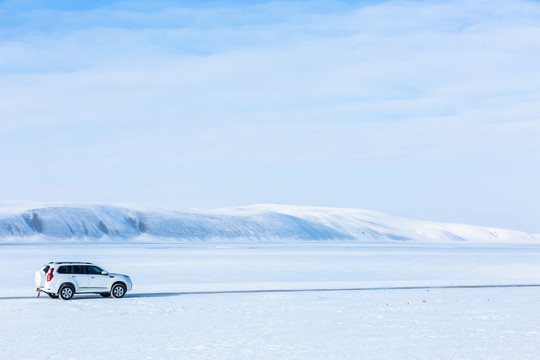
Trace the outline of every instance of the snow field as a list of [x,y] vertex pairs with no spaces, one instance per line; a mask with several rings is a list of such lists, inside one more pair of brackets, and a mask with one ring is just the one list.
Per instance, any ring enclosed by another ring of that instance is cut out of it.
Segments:
[[515,284],[540,283],[540,245],[447,245],[375,245],[339,243],[254,244],[89,244],[0,245],[0,275],[4,282],[0,289],[0,296],[35,296],[33,285],[34,272],[43,264],[53,260],[89,261],[99,264],[109,271],[130,275],[134,283],[134,292],[169,292],[269,289],[336,288],[395,286]]
[[536,288],[511,289],[455,289],[371,291],[319,293],[224,294],[141,297],[130,297],[120,301],[89,296],[66,302],[47,299],[1,300],[4,312],[0,342],[4,359],[90,359],[114,357],[125,359],[439,359],[537,359],[540,349],[539,312],[540,290]]
[[[540,288],[496,288],[267,293],[219,293],[220,290],[336,288],[340,287],[540,283],[540,247],[531,245],[446,247],[420,246],[411,247],[338,244],[302,244],[292,245],[173,245],[169,244],[107,245],[0,245],[2,287],[1,292],[0,347],[3,359],[90,359],[114,357],[122,359],[539,359],[540,353]],[[134,290],[124,299],[104,299],[98,296],[79,296],[71,301],[53,300],[46,296],[35,298],[32,275],[40,265],[49,260],[84,260],[96,262],[111,271],[130,274],[134,282]],[[190,291],[211,291],[207,294],[189,294]],[[167,296],[166,292],[184,292]]]

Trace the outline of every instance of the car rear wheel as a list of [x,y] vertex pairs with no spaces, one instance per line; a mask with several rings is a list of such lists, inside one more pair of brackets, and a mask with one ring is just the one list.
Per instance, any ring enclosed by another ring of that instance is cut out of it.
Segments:
[[60,298],[61,298],[64,300],[70,300],[74,295],[74,290],[72,286],[68,285],[64,285],[60,287],[59,294]]
[[126,289],[124,285],[122,284],[116,284],[112,286],[111,292],[112,296],[116,298],[121,298],[125,295]]
[[59,296],[60,295],[56,294],[47,293],[48,296],[54,299],[59,298]]

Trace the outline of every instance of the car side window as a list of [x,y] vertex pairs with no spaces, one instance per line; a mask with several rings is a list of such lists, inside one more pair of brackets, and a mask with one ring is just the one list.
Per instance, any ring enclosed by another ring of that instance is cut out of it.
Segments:
[[95,275],[101,275],[101,273],[103,270],[96,266],[86,266],[88,274]]
[[69,271],[69,269],[70,271],[69,266],[62,266],[58,268],[57,272],[62,274],[66,274],[70,273]]
[[74,275],[75,274],[86,274],[85,267],[83,266],[77,265],[73,265],[75,266],[72,266]]

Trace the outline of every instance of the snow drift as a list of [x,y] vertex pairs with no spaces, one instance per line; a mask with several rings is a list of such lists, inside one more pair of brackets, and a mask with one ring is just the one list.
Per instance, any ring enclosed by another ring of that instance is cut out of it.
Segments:
[[146,240],[154,238],[189,241],[284,241],[291,240],[314,241],[358,241],[369,242],[392,241],[434,241],[447,242],[460,241],[483,242],[540,242],[540,236],[517,231],[457,224],[426,222],[395,217],[367,210],[271,205],[260,205],[204,211],[198,210],[182,212],[126,206],[18,203],[5,202],[0,204],[0,242],[32,239],[43,240],[67,239],[78,240]]

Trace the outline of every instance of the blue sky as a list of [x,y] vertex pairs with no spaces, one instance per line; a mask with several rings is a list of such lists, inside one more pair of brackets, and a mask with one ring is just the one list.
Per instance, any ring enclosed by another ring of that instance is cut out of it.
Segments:
[[172,209],[207,208],[266,203],[364,208],[412,218],[512,228],[540,233],[540,3],[536,1],[285,1],[101,1],[0,1],[0,199],[74,202],[135,203]]

